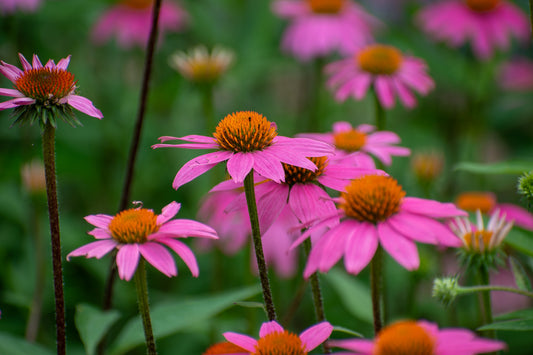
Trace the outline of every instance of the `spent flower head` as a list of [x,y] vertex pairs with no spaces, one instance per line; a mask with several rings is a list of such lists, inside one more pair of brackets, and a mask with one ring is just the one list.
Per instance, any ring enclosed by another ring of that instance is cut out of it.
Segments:
[[13,99],[0,103],[0,110],[14,108],[15,123],[30,123],[39,122],[40,125],[45,125],[49,122],[52,126],[56,127],[56,119],[60,117],[72,125],[80,123],[72,112],[72,107],[86,114],[101,119],[103,116],[100,110],[93,106],[92,102],[86,98],[75,94],[78,82],[74,79],[74,75],[67,70],[70,60],[70,55],[60,60],[57,64],[51,59],[43,66],[37,55],[34,54],[31,65],[20,52],[19,57],[23,70],[13,65],[0,61],[0,72],[13,83],[14,89],[8,89],[0,88],[0,95],[13,97]]
[[213,84],[225,73],[234,60],[234,53],[227,49],[220,47],[214,47],[210,54],[206,46],[197,46],[188,52],[178,51],[171,55],[169,59],[169,63],[172,68],[176,70],[189,80],[196,83],[203,84]]

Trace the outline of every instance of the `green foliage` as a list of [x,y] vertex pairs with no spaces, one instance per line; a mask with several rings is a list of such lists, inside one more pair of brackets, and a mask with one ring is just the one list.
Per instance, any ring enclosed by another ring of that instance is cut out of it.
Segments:
[[110,328],[120,317],[120,313],[117,310],[103,311],[99,308],[86,304],[81,304],[76,307],[75,323],[88,355],[93,355],[99,342],[108,332]]
[[16,337],[8,333],[0,332],[0,354],[19,355],[50,355],[54,354],[54,351],[45,348],[37,344],[31,343],[21,338]]

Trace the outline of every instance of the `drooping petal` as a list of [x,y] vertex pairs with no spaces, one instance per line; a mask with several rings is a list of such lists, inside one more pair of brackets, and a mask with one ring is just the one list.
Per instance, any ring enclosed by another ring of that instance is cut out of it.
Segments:
[[265,178],[270,179],[278,183],[285,180],[285,173],[282,165],[279,159],[266,151],[260,151],[258,152],[254,152],[254,171]]
[[278,323],[275,321],[269,321],[271,322],[267,322],[263,323],[261,327],[259,332],[259,336],[262,338],[271,333],[278,332],[283,332],[284,330],[282,326]]
[[144,259],[165,275],[169,277],[176,276],[177,272],[176,266],[174,260],[172,256],[166,248],[154,242],[146,242],[142,244],[139,244],[139,250]]
[[372,340],[360,339],[347,339],[345,340],[332,340],[328,342],[331,346],[343,348],[354,351],[361,355],[371,355],[373,351],[374,347],[374,343]]
[[237,184],[243,182],[246,177],[251,170],[254,165],[254,154],[250,153],[239,152],[232,155],[229,159],[227,163],[227,167],[228,173]]
[[156,222],[159,226],[163,224],[174,217],[179,211],[181,206],[181,204],[174,201],[170,203],[162,209],[162,213],[159,215],[158,214]]
[[350,240],[347,242],[345,255],[344,258],[344,263],[347,271],[352,274],[356,275],[367,266],[372,259],[378,247],[378,235],[376,227],[372,224],[364,222],[353,226],[355,229]]
[[99,119],[103,118],[102,112],[94,106],[90,100],[84,97],[77,95],[69,95],[67,101],[69,105],[82,112],[90,116],[95,117]]
[[533,230],[533,214],[529,212],[525,209],[519,206],[516,206],[512,204],[507,204],[499,204],[495,207],[500,210],[500,215],[505,214],[507,221],[513,221],[515,225],[519,226],[526,229]]
[[218,151],[199,156],[189,161],[179,170],[174,179],[172,187],[177,190],[180,187],[186,183],[191,181],[209,170],[217,164],[222,161],[229,159],[234,153],[227,151]]
[[136,270],[139,261],[140,255],[138,244],[121,244],[119,248],[116,258],[117,265],[119,277],[124,280],[130,281],[134,274]]
[[413,197],[405,197],[402,202],[401,209],[412,213],[423,215],[434,218],[449,218],[457,216],[465,216],[469,215],[466,212],[459,209],[452,203],[443,203],[436,201]]
[[67,255],[67,259],[69,262],[71,257],[81,256],[85,256],[88,258],[95,258],[99,259],[105,255],[114,248],[115,248],[118,243],[114,240],[110,239],[100,240],[88,244],[76,249]]
[[217,239],[218,237],[215,230],[209,226],[194,220],[184,219],[176,219],[167,222],[160,226],[159,230],[155,233],[148,236],[148,240],[156,240],[162,237],[177,237],[181,238],[188,237],[202,237],[214,239]]
[[328,322],[322,322],[315,325],[302,332],[300,335],[300,338],[305,347],[307,351],[311,351],[318,346],[328,339],[331,334],[333,330],[333,326]]
[[100,228],[95,228],[89,232],[87,233],[90,235],[91,235],[97,239],[108,239],[112,238],[112,236],[109,230]]
[[246,335],[236,333],[232,332],[227,332],[223,333],[224,338],[229,342],[234,344],[250,352],[255,352],[255,349],[257,344],[257,340],[253,338]]
[[10,89],[0,88],[0,95],[5,96],[21,98],[26,96],[25,95],[19,91],[14,89]]
[[414,270],[418,268],[420,262],[416,244],[412,241],[404,237],[385,223],[379,223],[377,227],[380,243],[383,247],[397,262],[408,270]]
[[171,238],[161,238],[157,240],[157,242],[164,244],[171,248],[185,263],[191,272],[194,277],[199,277],[199,268],[195,256],[189,247],[182,242]]

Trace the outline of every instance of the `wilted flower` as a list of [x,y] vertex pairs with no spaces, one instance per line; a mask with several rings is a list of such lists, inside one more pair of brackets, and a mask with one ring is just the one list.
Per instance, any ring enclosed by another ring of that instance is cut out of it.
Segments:
[[205,46],[197,46],[188,53],[184,52],[176,52],[170,57],[169,62],[170,66],[192,82],[201,83],[214,83],[224,74],[233,61],[235,55],[232,51],[219,47],[214,47],[210,54]]

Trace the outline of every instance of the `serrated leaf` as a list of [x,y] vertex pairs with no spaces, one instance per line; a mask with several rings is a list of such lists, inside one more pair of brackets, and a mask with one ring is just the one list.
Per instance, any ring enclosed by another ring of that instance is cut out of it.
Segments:
[[[154,306],[151,310],[151,316],[154,336],[157,340],[167,336],[189,327],[196,322],[204,322],[218,313],[232,306],[239,301],[253,296],[259,293],[261,289],[257,286],[226,292],[221,294],[206,296],[198,296],[193,299],[171,302]],[[128,322],[113,344],[109,354],[114,355],[122,354],[135,347],[144,343],[144,334],[142,324],[140,317],[136,317]]]
[[345,308],[354,316],[369,323],[373,323],[372,306],[369,287],[365,285],[353,276],[350,276],[341,271],[332,268],[324,277],[324,278],[335,290],[339,296]]
[[110,328],[120,317],[120,313],[115,310],[107,311],[103,311],[100,309],[87,304],[80,304],[76,306],[75,323],[85,348],[87,354],[91,355],[94,354],[97,346],[100,341]]
[[8,333],[0,332],[0,354],[19,355],[53,355],[55,351],[52,351],[37,344],[27,342],[25,339],[19,338]]
[[478,328],[477,330],[497,330],[520,331],[533,331],[533,319],[522,319],[518,320],[515,320],[499,322],[495,322]]
[[363,335],[357,332],[347,328],[339,326],[334,326],[333,329],[333,331],[340,332],[355,336],[356,337],[363,338]]
[[531,283],[524,269],[520,263],[514,258],[509,258],[509,259],[511,267],[515,280],[517,286],[520,290],[529,291],[533,291],[531,285]]
[[533,169],[533,162],[513,161],[505,161],[496,163],[486,164],[471,162],[461,162],[455,166],[454,170],[465,171],[472,173],[479,174],[507,174],[516,175],[521,174],[526,171],[529,171]]
[[517,228],[513,228],[508,235],[503,241],[508,244],[515,249],[529,256],[533,256],[533,233]]

